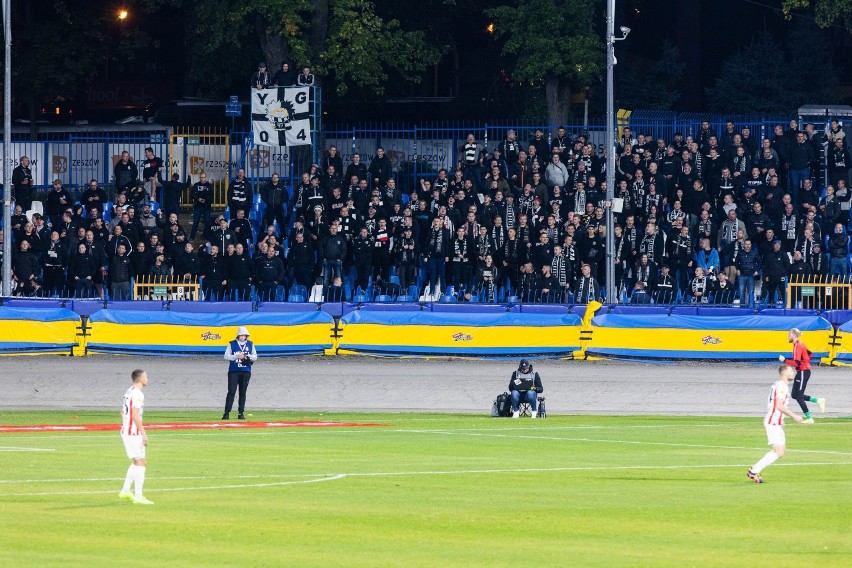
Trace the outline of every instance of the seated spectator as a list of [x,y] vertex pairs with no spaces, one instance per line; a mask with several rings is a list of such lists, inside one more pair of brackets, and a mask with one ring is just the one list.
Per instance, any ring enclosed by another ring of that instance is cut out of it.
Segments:
[[709,293],[713,284],[705,275],[704,269],[699,266],[695,268],[695,275],[690,284],[688,291],[692,299],[692,302],[704,303],[708,302]]
[[324,294],[326,302],[341,302],[345,301],[345,296],[342,279],[338,276],[333,278],[330,286],[325,290]]
[[519,365],[518,370],[513,372],[510,378],[509,387],[511,398],[513,418],[519,418],[520,413],[519,408],[521,402],[529,403],[532,411],[531,417],[536,419],[538,410],[537,407],[537,397],[543,390],[541,379],[538,373],[534,371],[532,366],[528,360],[522,359]]
[[735,285],[728,280],[726,272],[720,272],[716,280],[711,283],[711,289],[713,301],[714,304],[730,305],[734,303],[736,292]]
[[634,285],[633,291],[630,297],[630,304],[651,304],[651,296],[647,291],[645,287],[645,283],[642,281],[637,281]]

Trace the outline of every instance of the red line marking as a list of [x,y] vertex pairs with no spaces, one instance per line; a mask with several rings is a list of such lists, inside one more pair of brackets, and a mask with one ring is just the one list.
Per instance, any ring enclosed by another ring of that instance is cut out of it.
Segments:
[[[387,425],[379,423],[322,421],[250,422],[241,421],[239,422],[208,422],[186,423],[154,423],[145,425],[146,430],[178,430],[201,429],[250,429],[273,428],[314,428],[321,427],[325,428],[338,427],[378,427]],[[122,429],[120,425],[110,424],[83,424],[79,425],[45,425],[23,426],[0,426],[0,433],[87,431],[113,431]]]

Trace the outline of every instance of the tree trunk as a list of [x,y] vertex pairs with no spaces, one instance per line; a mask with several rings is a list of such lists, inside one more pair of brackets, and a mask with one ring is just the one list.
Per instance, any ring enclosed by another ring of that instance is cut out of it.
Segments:
[[329,0],[312,0],[314,10],[311,18],[309,43],[311,52],[312,61],[315,65],[320,62],[320,55],[325,51],[328,33],[329,23]]
[[[289,51],[289,47],[281,34],[274,30],[271,26],[269,21],[261,14],[256,14],[254,22],[255,28],[259,38],[261,47],[268,66],[268,71],[273,74],[280,68],[282,62],[288,61]],[[295,67],[291,63],[291,69]]]
[[571,91],[568,82],[555,76],[549,76],[545,78],[545,90],[548,124],[555,127],[566,122],[569,115]]

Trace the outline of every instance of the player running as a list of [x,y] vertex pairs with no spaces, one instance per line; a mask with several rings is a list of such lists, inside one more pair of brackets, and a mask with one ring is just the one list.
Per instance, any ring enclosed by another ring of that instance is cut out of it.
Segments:
[[[128,469],[123,487],[119,494],[120,498],[131,500],[135,504],[150,505],[154,503],[146,498],[142,494],[146,470],[146,447],[149,441],[142,422],[144,406],[144,395],[142,391],[149,381],[145,370],[136,369],[131,374],[133,384],[126,392],[123,399],[121,436],[128,457],[132,462]],[[134,485],[135,493],[130,493],[131,484]]]
[[792,358],[786,358],[781,354],[778,359],[796,370],[796,376],[793,385],[792,398],[798,402],[804,414],[804,423],[813,425],[814,421],[805,401],[818,404],[821,412],[825,413],[826,399],[808,396],[804,394],[811,374],[811,367],[810,362],[812,353],[800,338],[802,333],[799,329],[795,328],[789,330],[788,341],[793,344],[793,353]]
[[795,374],[795,370],[790,365],[780,365],[779,370],[779,379],[772,385],[768,401],[768,410],[764,419],[764,423],[769,443],[773,448],[753,466],[747,471],[747,477],[757,483],[763,483],[764,481],[760,474],[762,470],[784,456],[786,444],[784,428],[784,415],[793,419],[798,423],[804,422],[802,417],[787,409],[787,403],[789,399],[789,385]]

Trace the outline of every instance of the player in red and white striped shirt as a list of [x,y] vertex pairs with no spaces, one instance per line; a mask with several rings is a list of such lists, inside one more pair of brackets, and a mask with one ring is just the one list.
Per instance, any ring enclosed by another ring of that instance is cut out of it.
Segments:
[[[119,495],[122,498],[130,500],[134,503],[149,505],[154,503],[144,497],[142,491],[144,483],[146,468],[146,462],[145,451],[148,444],[148,438],[142,420],[144,408],[144,395],[141,390],[148,384],[148,377],[144,370],[136,369],[131,374],[133,384],[125,393],[121,412],[122,416],[121,436],[128,457],[132,462],[128,469],[124,485]],[[136,492],[129,491],[132,483]]]
[[795,369],[787,364],[779,366],[779,379],[772,385],[768,401],[767,413],[764,419],[764,425],[767,433],[768,441],[773,448],[747,472],[747,476],[756,483],[764,483],[760,473],[763,469],[784,456],[786,444],[784,428],[784,415],[789,417],[802,424],[803,418],[788,409],[787,404],[790,397],[790,383],[795,375]]

